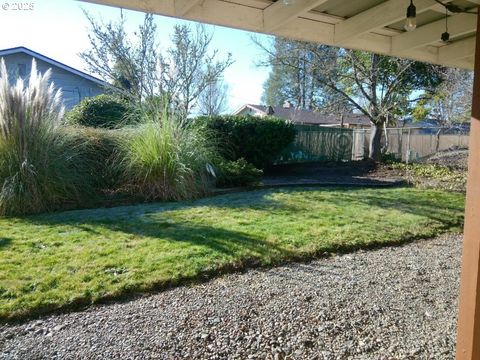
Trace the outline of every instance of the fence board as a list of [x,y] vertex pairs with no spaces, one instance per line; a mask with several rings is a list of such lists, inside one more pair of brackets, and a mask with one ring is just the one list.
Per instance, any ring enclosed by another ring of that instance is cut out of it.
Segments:
[[[403,161],[414,161],[427,156],[434,154],[439,151],[443,151],[453,148],[468,148],[468,134],[463,133],[455,134],[441,134],[431,133],[432,129],[412,128],[388,128],[387,131],[388,140],[387,153],[391,154]],[[363,133],[365,137],[364,142],[368,144],[370,130],[356,130],[354,131]],[[354,154],[360,154],[361,149],[353,149]],[[383,136],[382,143],[383,147],[387,140]],[[354,156],[353,160],[357,160]]]
[[[339,161],[362,160],[368,155],[370,129],[331,128],[308,125],[296,125],[297,133],[294,143],[287,148],[275,163],[293,163],[315,161]],[[387,152],[404,161],[414,161],[437,152],[453,148],[468,148],[468,134],[441,134],[431,133],[432,129],[412,128],[387,128],[388,141]],[[387,139],[383,135],[382,146],[385,146]]]
[[344,128],[332,128],[304,125],[297,125],[297,134],[293,144],[288,147],[280,156],[276,163],[290,163],[316,161],[347,161],[352,159],[353,130]]

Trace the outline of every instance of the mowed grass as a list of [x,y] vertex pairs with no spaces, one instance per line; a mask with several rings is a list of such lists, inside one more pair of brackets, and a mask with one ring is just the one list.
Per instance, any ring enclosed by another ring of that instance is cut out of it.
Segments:
[[413,239],[430,237],[449,230],[459,230],[463,221],[464,195],[432,190],[419,190],[410,188],[376,189],[303,188],[252,191],[218,196],[189,202],[146,204],[105,209],[75,211],[22,218],[0,218],[0,318],[4,320],[34,315],[60,308],[74,307],[117,297],[130,293],[147,291],[254,265],[270,265],[288,260],[304,259],[329,253],[402,242]]

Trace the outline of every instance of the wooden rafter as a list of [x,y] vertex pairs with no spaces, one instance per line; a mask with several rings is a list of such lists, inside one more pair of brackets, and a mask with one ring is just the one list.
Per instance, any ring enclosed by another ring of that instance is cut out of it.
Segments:
[[[335,43],[340,45],[364,34],[400,21],[405,18],[405,10],[406,12],[405,0],[389,0],[382,3],[335,25]],[[417,14],[428,10],[438,4],[433,0],[416,0],[415,5],[417,10]]]
[[[434,42],[406,48],[400,46],[401,40],[395,36],[403,36],[403,33],[384,27],[404,19],[408,0],[388,0],[370,9],[355,15],[346,20],[338,16],[331,17],[330,13],[307,11],[315,8],[326,0],[297,0],[295,5],[284,5],[281,0],[273,4],[248,0],[238,0],[234,2],[218,0],[190,0],[184,1],[170,0],[83,0],[89,2],[110,5],[212,24],[231,27],[255,32],[266,33],[293,39],[368,51],[445,65],[472,68],[472,64],[462,59],[445,62],[441,62],[452,58],[447,55],[450,50],[439,50],[442,44]],[[434,0],[414,0],[419,13],[437,4]],[[422,40],[425,25],[420,27],[409,36],[418,36]],[[465,24],[458,24],[459,28],[471,25],[471,19]],[[469,51],[462,45],[463,53],[473,53],[473,48]],[[440,36],[441,32],[430,36]],[[328,3],[334,5],[336,0]],[[438,56],[442,53],[442,61]]]
[[448,63],[453,62],[458,59],[462,59],[468,57],[473,56],[475,52],[475,36],[470,38],[464,39],[442,47],[438,50],[439,52],[438,57],[440,62]]
[[[392,37],[392,53],[401,55],[403,51],[410,49],[432,44],[440,40],[440,36],[445,30],[445,18],[426,25],[422,26],[411,32],[406,32]],[[451,36],[451,37],[460,36],[475,32],[477,19],[475,15],[467,14],[459,14],[448,18],[448,30]]]
[[294,2],[294,3],[287,6],[283,4],[282,0],[279,0],[263,10],[263,14],[264,32],[271,32],[279,28],[283,25],[305,13],[319,6],[328,0],[307,0]]
[[203,0],[175,0],[175,13],[179,16],[183,16],[187,14],[191,9],[198,5],[202,3]]

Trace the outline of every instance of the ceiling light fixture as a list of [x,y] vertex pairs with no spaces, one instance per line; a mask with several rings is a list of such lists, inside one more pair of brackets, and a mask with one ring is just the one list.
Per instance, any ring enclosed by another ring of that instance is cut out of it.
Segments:
[[416,8],[414,4],[413,5],[413,0],[410,0],[410,4],[407,9],[405,24],[404,26],[405,30],[409,32],[415,30],[416,26]]
[[446,7],[445,20],[445,32],[441,34],[441,40],[446,43],[447,42],[450,40],[450,35],[448,31],[448,10]]
[[282,0],[284,5],[286,5],[286,6],[294,4],[296,1],[297,0]]
[[[443,42],[450,42],[450,35],[448,31],[448,17],[449,13],[453,14],[460,13],[474,14],[478,14],[478,10],[476,11],[471,8],[466,8],[455,5],[450,3],[445,5],[444,1],[438,0],[433,0],[445,8],[445,21],[446,31],[440,35]],[[413,3],[413,0],[410,0],[410,4],[407,9],[406,18],[404,28],[406,31],[410,32],[416,29],[417,25],[416,20],[416,8]]]

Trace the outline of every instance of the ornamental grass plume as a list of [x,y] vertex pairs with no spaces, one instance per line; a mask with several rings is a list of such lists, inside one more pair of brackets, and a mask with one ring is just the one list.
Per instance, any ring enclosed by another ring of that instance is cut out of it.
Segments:
[[118,147],[120,157],[117,164],[120,168],[124,178],[124,189],[147,200],[177,200],[190,199],[203,195],[207,192],[214,174],[212,165],[218,160],[218,154],[215,140],[204,130],[188,124],[157,104],[139,110],[141,124],[131,128],[129,132],[119,139]]
[[13,84],[4,62],[1,58],[0,63],[0,215],[13,215],[53,210],[62,206],[80,202],[82,194],[90,192],[88,178],[85,177],[88,172],[85,160],[85,145],[76,137],[61,126],[64,110],[61,90],[57,90],[50,80],[51,69],[42,74],[37,70],[36,61],[32,61],[31,72],[27,80],[17,78]]

